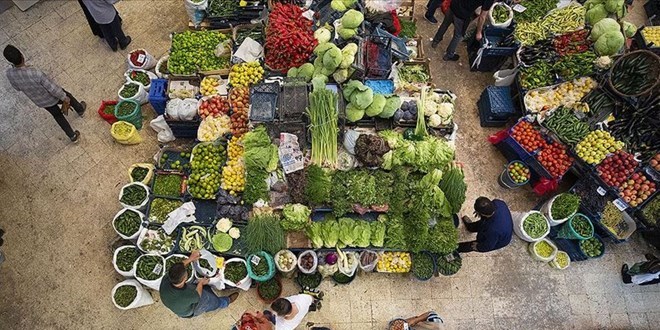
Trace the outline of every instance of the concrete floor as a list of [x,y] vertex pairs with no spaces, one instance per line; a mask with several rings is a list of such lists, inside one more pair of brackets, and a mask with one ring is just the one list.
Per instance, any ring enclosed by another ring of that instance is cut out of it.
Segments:
[[[112,269],[110,244],[117,238],[109,222],[120,207],[116,201],[118,188],[127,181],[127,168],[134,162],[148,161],[157,150],[155,134],[148,128],[142,130],[143,144],[128,147],[115,144],[109,133],[109,126],[94,113],[102,100],[115,99],[126,69],[126,51],[114,53],[100,40],[92,35],[76,1],[43,1],[26,12],[13,8],[0,15],[0,48],[10,43],[22,48],[31,64],[48,72],[64,87],[89,105],[88,117],[82,119],[69,115],[72,125],[83,133],[80,144],[71,144],[47,112],[37,108],[22,95],[15,92],[4,77],[0,78],[1,112],[0,131],[0,194],[5,201],[0,208],[0,227],[6,230],[4,250],[7,259],[0,268],[0,329],[137,329],[212,328],[227,329],[245,309],[263,309],[253,290],[243,295],[228,309],[190,320],[178,319],[160,303],[130,311],[120,311],[112,306],[110,288],[123,279]],[[412,316],[433,308],[446,320],[446,328],[483,329],[660,329],[660,286],[634,287],[621,285],[619,271],[622,262],[636,262],[650,249],[635,234],[629,243],[618,245],[607,244],[607,254],[601,259],[575,263],[567,271],[558,271],[527,256],[525,243],[516,238],[507,249],[487,254],[472,254],[465,257],[463,269],[455,276],[438,278],[422,283],[401,276],[373,274],[360,277],[348,286],[335,286],[327,280],[321,287],[326,293],[323,310],[309,315],[307,320],[339,329],[384,329],[387,321],[396,316]],[[480,129],[475,103],[483,88],[493,82],[490,74],[468,72],[464,45],[460,45],[461,62],[445,63],[439,59],[448,39],[435,51],[431,51],[429,39],[435,28],[420,18],[418,31],[424,36],[436,86],[454,91],[459,96],[456,120],[459,126],[457,158],[465,164],[468,183],[468,205],[479,195],[501,198],[509,203],[513,210],[526,211],[536,203],[537,197],[528,189],[507,192],[497,185],[496,178],[505,160],[485,139],[497,129]],[[125,30],[133,37],[132,47],[141,47],[160,57],[169,47],[168,33],[185,29],[187,17],[181,1],[121,1],[117,7],[124,19]],[[635,0],[634,22],[642,22],[641,3]],[[291,281],[286,281],[285,294],[292,294],[296,291]],[[8,68],[6,61],[0,61],[0,70]],[[469,239],[468,234],[462,233],[462,240]],[[423,3],[416,9],[422,14]]]

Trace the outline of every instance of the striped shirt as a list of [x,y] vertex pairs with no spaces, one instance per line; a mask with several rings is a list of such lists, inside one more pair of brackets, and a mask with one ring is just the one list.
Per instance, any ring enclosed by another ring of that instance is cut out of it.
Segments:
[[59,86],[43,72],[37,69],[30,67],[12,67],[6,71],[8,80],[14,89],[22,92],[36,105],[40,107],[48,107],[56,105],[59,101],[63,101],[66,97],[64,90]]

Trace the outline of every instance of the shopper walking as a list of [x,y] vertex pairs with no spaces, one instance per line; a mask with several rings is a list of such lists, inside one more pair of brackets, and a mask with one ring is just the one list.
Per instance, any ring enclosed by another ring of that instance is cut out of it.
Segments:
[[6,71],[7,77],[11,85],[15,90],[23,92],[35,105],[45,108],[54,118],[59,125],[73,142],[78,142],[80,132],[73,130],[64,115],[68,113],[69,106],[72,106],[79,116],[83,118],[86,108],[86,102],[78,102],[74,96],[55,83],[50,77],[40,70],[26,65],[23,54],[13,45],[7,45],[4,49],[3,54],[6,59],[14,66]]
[[90,27],[93,34],[94,35],[103,38],[103,34],[101,30],[100,25],[96,22],[84,3],[83,0],[78,0],[78,2],[81,7],[85,17]]
[[443,21],[433,39],[431,47],[436,48],[442,40],[450,25],[454,24],[454,31],[453,36],[448,46],[445,54],[442,60],[449,61],[457,61],[459,56],[456,52],[458,45],[462,39],[474,13],[477,8],[481,7],[481,11],[477,19],[476,40],[479,41],[482,39],[482,34],[483,26],[488,16],[489,9],[493,4],[495,0],[453,0],[447,12],[444,17]]
[[[434,311],[430,311],[410,318],[404,319],[396,319],[390,322],[390,329],[400,329],[423,330],[436,330],[440,329],[442,323],[444,323],[441,317]],[[397,327],[400,325],[402,327]]]
[[300,325],[303,319],[310,309],[314,302],[314,296],[307,294],[300,294],[284,298],[279,298],[271,304],[271,309],[276,313],[275,328],[277,330],[293,330]]
[[433,24],[437,24],[438,22],[436,18],[434,17],[435,13],[437,10],[441,5],[443,1],[444,0],[429,0],[426,7],[427,10],[424,16],[426,20]]
[[159,290],[161,299],[164,305],[181,318],[188,318],[201,315],[201,314],[228,307],[232,303],[238,298],[239,293],[233,293],[227,297],[218,297],[211,288],[206,285],[210,282],[208,278],[202,278],[198,280],[196,286],[188,283],[188,276],[186,268],[190,263],[200,258],[200,252],[196,250],[191,253],[190,257],[183,261],[175,264],[170,267],[167,275],[163,277]]
[[648,285],[660,283],[660,259],[652,254],[646,254],[645,256],[648,261],[635,263],[631,268],[626,264],[623,265],[621,271],[622,279],[623,283],[627,284]]
[[501,200],[491,200],[485,197],[480,197],[474,202],[475,215],[480,218],[478,221],[473,221],[465,215],[462,219],[468,231],[478,233],[475,241],[463,242],[459,244],[458,252],[470,252],[472,251],[485,252],[493,251],[507,246],[510,242],[512,237],[513,227],[512,219],[510,211],[506,203]]
[[130,36],[125,35],[122,29],[121,18],[114,6],[119,0],[82,0],[91,15],[98,24],[107,43],[113,51],[117,51],[119,46],[123,51],[130,44],[132,40]]

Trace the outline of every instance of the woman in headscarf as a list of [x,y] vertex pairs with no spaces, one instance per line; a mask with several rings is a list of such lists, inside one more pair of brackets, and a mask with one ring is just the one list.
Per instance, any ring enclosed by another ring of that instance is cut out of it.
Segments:
[[93,35],[97,36],[101,38],[104,38],[103,34],[99,25],[94,19],[85,5],[82,0],[78,0],[79,3],[82,8],[83,12],[90,27],[92,31]]

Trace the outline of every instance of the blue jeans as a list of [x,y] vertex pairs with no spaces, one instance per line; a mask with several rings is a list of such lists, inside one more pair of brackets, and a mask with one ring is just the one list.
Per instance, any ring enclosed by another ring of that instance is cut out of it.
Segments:
[[204,286],[202,292],[199,302],[194,310],[193,316],[198,316],[204,313],[228,307],[230,301],[229,297],[218,297],[208,286]]
[[450,8],[445,15],[443,21],[437,31],[433,39],[433,43],[438,44],[442,40],[450,25],[454,24],[454,29],[453,36],[447,48],[446,53],[448,55],[454,55],[459,44],[462,39],[469,24],[469,20],[464,20],[455,16]]

